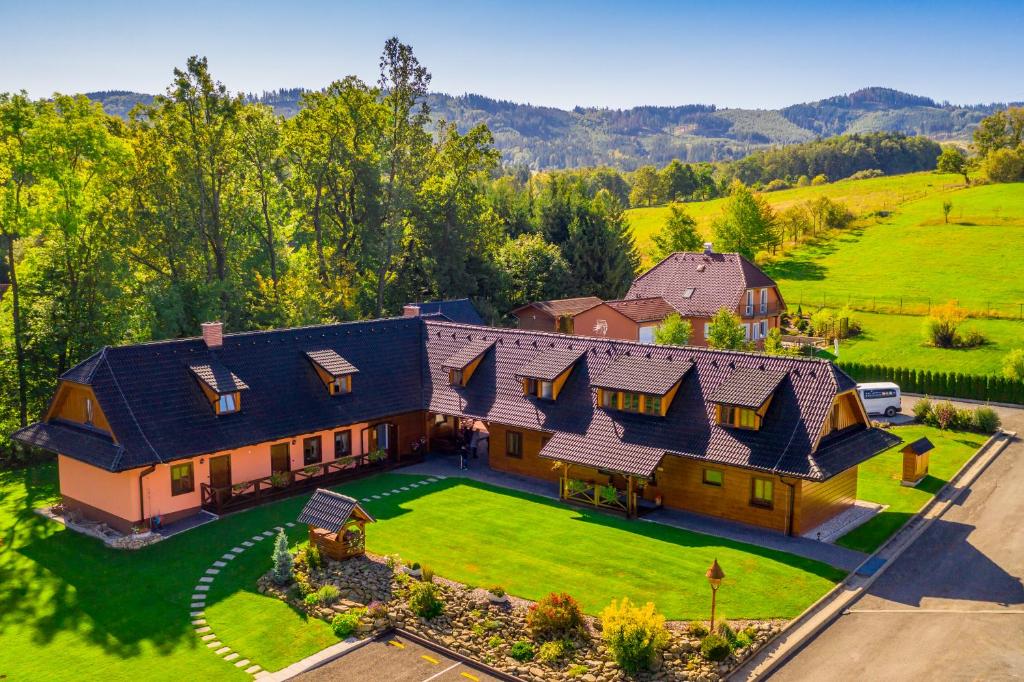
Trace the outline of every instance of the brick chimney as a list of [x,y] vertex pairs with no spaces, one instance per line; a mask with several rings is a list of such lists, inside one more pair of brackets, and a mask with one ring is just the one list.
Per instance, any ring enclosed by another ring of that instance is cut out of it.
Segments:
[[223,343],[223,323],[218,320],[213,322],[205,322],[201,324],[202,332],[202,337],[208,348],[220,348]]
[[403,317],[418,317],[420,314],[420,306],[412,304],[408,304],[403,306]]
[[704,245],[704,253],[705,255],[709,255],[713,253],[713,243],[711,242],[705,242]]

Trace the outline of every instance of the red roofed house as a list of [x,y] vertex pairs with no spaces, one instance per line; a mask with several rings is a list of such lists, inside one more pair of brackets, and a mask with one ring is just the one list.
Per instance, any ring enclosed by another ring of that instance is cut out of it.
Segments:
[[511,314],[517,318],[519,328],[528,330],[573,333],[573,319],[576,314],[593,306],[601,303],[601,299],[593,296],[533,302],[513,310]]
[[644,343],[654,343],[654,332],[664,319],[676,310],[664,298],[657,297],[627,299],[601,302],[577,314],[573,320],[574,333],[585,336],[593,336],[636,341]]
[[[741,255],[734,253],[715,253],[708,242],[703,253],[681,252],[673,253],[634,281],[623,302],[609,302],[619,305],[618,312],[625,312],[624,305],[636,300],[635,314],[658,307],[655,302],[659,297],[693,325],[693,334],[689,345],[705,346],[710,319],[723,307],[738,314],[748,339],[761,345],[769,330],[780,326],[780,315],[785,309],[785,303],[775,282],[759,268]],[[587,310],[586,323],[577,319],[577,328],[593,329],[586,325],[592,316]],[[639,336],[614,336],[609,332],[609,337],[645,340]],[[655,321],[651,315],[643,321],[649,326]]]

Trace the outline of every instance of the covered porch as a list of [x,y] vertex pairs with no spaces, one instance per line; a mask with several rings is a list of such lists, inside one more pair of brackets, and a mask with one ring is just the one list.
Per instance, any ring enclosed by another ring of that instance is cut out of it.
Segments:
[[633,519],[660,508],[660,501],[644,499],[643,491],[651,483],[647,477],[631,474],[591,468],[560,461],[556,461],[554,466],[559,472],[559,499],[572,504],[591,507],[623,514],[626,518]]

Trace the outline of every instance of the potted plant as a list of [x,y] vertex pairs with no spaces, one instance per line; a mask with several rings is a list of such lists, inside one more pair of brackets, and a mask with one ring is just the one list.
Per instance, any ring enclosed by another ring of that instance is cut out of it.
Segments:
[[283,488],[288,486],[291,482],[289,472],[275,471],[270,477],[270,482],[273,487],[278,488]]
[[336,461],[341,467],[346,468],[350,466],[355,460],[354,456],[349,455],[347,456],[339,457]]
[[367,457],[370,463],[376,463],[384,461],[388,458],[388,454],[384,449],[380,449],[369,452]]
[[509,602],[508,597],[503,587],[495,585],[491,587],[487,588],[487,598],[491,603],[502,604]]
[[417,562],[413,562],[404,568],[405,572],[412,577],[417,578],[422,577],[422,570],[421,565]]
[[303,473],[308,476],[313,476],[317,474],[320,470],[321,466],[317,464],[310,464],[312,465],[305,466],[302,470]]

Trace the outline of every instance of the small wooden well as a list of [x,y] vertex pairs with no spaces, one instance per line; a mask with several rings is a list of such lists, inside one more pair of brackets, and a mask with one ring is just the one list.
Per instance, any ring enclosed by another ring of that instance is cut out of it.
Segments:
[[902,449],[903,463],[901,485],[912,487],[917,485],[928,473],[929,465],[929,453],[935,447],[925,436],[913,442],[908,444]]
[[318,547],[325,556],[338,561],[365,554],[365,525],[376,521],[359,504],[356,499],[325,489],[317,489],[303,509],[297,522],[307,524],[310,544]]

